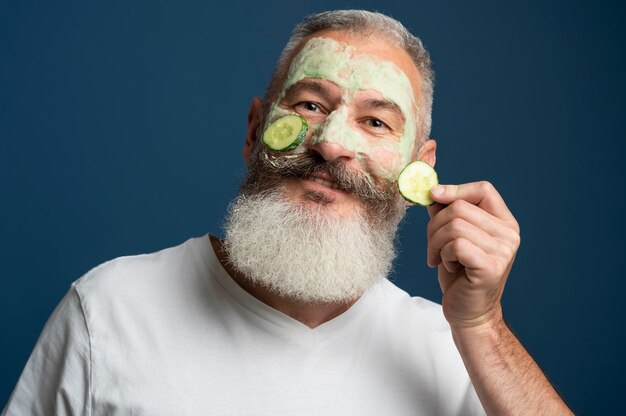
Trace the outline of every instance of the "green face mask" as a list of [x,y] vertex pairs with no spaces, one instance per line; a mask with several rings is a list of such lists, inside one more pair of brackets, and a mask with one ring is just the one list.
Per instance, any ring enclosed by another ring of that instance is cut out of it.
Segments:
[[[409,163],[414,149],[416,132],[416,116],[414,96],[411,84],[404,72],[391,62],[373,55],[355,54],[355,48],[349,44],[322,37],[310,39],[291,63],[285,83],[270,111],[268,122],[272,121],[283,115],[294,112],[293,108],[284,108],[279,105],[291,87],[300,81],[307,78],[330,81],[341,90],[341,103],[317,125],[312,125],[313,134],[305,143],[314,144],[324,142],[337,144],[354,153],[356,158],[363,166],[366,173],[392,181],[396,180],[398,175],[404,166]],[[383,134],[374,136],[359,126],[353,117],[354,109],[362,98],[364,93],[392,103],[401,110],[404,121],[401,131],[396,134]]]

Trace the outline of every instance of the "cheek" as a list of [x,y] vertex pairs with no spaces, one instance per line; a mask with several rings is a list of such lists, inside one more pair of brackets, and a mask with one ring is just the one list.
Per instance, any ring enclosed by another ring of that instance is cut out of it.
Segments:
[[391,181],[395,181],[401,170],[405,165],[404,161],[405,159],[399,151],[397,147],[397,143],[392,143],[381,141],[369,145],[367,162],[370,172],[374,175]]
[[265,121],[264,130],[272,122],[285,115],[292,114],[293,114],[293,111],[288,110],[290,109],[285,109],[281,107],[276,102],[271,105],[271,106],[267,117]]

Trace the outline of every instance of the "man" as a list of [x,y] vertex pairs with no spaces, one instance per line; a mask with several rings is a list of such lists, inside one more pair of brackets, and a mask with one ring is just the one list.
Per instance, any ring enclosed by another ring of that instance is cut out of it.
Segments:
[[[253,99],[242,156],[250,166],[239,196],[230,206],[224,242],[212,236],[190,240],[180,246],[149,255],[122,258],[103,264],[78,280],[50,318],[3,414],[165,414],[445,414],[565,414],[570,413],[539,369],[503,322],[500,299],[519,244],[519,226],[496,191],[488,182],[441,186],[430,191],[437,204],[429,207],[428,264],[437,267],[444,300],[442,307],[420,298],[411,298],[385,279],[394,258],[393,240],[406,208],[394,185],[401,168],[415,158],[435,165],[436,142],[429,140],[433,77],[427,52],[399,23],[383,15],[359,11],[338,11],[311,16],[297,27],[282,54],[263,101]],[[271,151],[260,140],[267,125],[286,114],[299,114],[311,127],[302,145],[286,153]]]

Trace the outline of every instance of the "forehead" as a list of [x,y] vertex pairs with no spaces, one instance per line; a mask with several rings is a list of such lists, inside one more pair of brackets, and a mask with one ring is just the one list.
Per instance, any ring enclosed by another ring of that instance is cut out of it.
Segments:
[[366,82],[366,85],[349,85],[347,87],[367,89],[367,82],[374,80],[379,88],[373,88],[386,90],[393,89],[404,90],[404,96],[409,95],[416,103],[420,91],[421,79],[419,71],[410,57],[404,50],[380,35],[359,35],[341,31],[328,30],[314,33],[305,39],[301,44],[293,58],[283,87],[283,91],[296,81],[304,75],[308,75],[314,78],[328,78],[328,74],[333,74],[343,81],[344,86],[349,81],[360,83]]

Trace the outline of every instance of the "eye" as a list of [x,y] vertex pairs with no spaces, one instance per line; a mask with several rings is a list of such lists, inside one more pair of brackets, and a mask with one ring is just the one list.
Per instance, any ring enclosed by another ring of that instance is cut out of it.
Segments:
[[323,112],[323,108],[318,104],[314,102],[305,101],[303,102],[298,103],[294,106],[297,110],[299,108],[303,110],[303,111],[317,113]]
[[365,120],[365,124],[369,127],[370,127],[376,130],[390,130],[389,126],[387,124],[380,120],[375,118],[369,118]]

